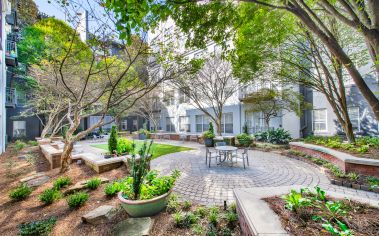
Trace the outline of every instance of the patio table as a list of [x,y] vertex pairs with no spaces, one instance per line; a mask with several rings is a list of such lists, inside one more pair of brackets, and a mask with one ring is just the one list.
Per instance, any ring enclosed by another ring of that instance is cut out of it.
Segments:
[[231,156],[232,158],[232,152],[238,150],[238,148],[233,146],[218,146],[214,148],[217,149],[215,150],[222,152],[224,157],[222,160],[220,158],[220,162],[218,164],[224,163],[225,161],[229,159],[231,164],[233,164],[232,160]]

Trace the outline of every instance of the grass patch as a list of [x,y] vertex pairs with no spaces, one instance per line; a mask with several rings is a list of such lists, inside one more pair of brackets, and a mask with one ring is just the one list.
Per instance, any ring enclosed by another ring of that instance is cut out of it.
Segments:
[[[168,154],[173,153],[190,150],[192,150],[192,148],[185,147],[181,146],[177,146],[165,144],[153,143],[151,147],[152,153],[152,159],[154,159],[160,156]],[[95,144],[90,146],[108,151],[108,145],[106,144]],[[135,141],[137,151],[138,150],[142,147],[142,146],[144,142],[142,141]]]

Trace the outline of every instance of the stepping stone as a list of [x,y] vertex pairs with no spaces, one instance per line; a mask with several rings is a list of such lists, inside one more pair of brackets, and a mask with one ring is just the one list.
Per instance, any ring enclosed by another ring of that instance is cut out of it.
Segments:
[[117,224],[114,229],[113,234],[115,236],[148,236],[153,225],[154,221],[149,217],[145,217],[141,218],[129,218]]
[[[73,186],[70,187],[64,191],[63,195],[65,195],[65,196],[75,192],[78,191],[85,189],[86,189],[86,185],[85,185],[88,180],[85,180],[81,181],[77,183]],[[102,177],[100,177],[101,183],[108,183],[109,181],[109,179]]]
[[116,210],[113,206],[109,205],[103,205],[89,212],[83,216],[82,215],[82,220],[83,222],[92,224],[96,225],[97,224],[103,220],[111,220],[111,219],[114,215]]
[[50,179],[50,177],[45,175],[44,176],[38,177],[30,180],[25,183],[30,187],[37,187],[48,182]]
[[40,173],[35,173],[30,176],[26,177],[21,179],[20,182],[24,183],[36,178],[43,176],[44,176],[46,175],[42,172]]

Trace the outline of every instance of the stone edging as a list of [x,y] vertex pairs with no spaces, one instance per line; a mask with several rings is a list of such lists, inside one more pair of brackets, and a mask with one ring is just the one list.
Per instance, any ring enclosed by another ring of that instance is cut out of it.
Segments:
[[356,157],[346,153],[341,152],[328,148],[316,145],[303,143],[304,142],[292,142],[288,145],[293,149],[301,151],[312,156],[324,159],[334,164],[338,165],[343,172],[354,172],[365,175],[379,177],[379,160]]

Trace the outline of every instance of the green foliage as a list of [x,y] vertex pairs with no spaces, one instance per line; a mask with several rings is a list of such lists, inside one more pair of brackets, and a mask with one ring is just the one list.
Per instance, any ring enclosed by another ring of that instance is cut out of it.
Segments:
[[126,153],[130,153],[133,149],[133,142],[126,138],[119,138],[117,142],[117,153],[120,155]]
[[337,202],[331,201],[327,201],[325,204],[325,206],[329,214],[328,215],[329,220],[336,219],[341,218],[339,217],[345,216],[347,212],[346,211],[344,208],[345,208],[345,206],[342,201],[335,201]]
[[204,207],[198,207],[197,209],[196,207],[195,214],[197,215],[201,218],[205,218],[206,217],[208,213],[206,208]]
[[54,188],[58,190],[67,186],[71,184],[71,178],[67,176],[63,176],[61,177],[60,177],[56,180],[54,181],[53,186]]
[[97,189],[101,184],[101,179],[94,177],[96,178],[93,178],[87,181],[86,184],[86,188],[88,188],[92,190]]
[[232,232],[231,229],[230,229],[226,227],[222,228],[220,231],[220,235],[223,236],[232,236]]
[[192,206],[192,202],[188,200],[187,200],[183,202],[183,210],[187,211],[190,210],[191,206]]
[[294,212],[298,212],[299,210],[300,209],[309,206],[311,203],[309,199],[303,197],[301,193],[300,193],[295,190],[291,190],[291,191],[288,195],[284,195],[283,198],[286,203],[285,207],[289,210]]
[[10,191],[9,196],[12,200],[16,201],[20,201],[26,198],[32,193],[32,189],[26,184],[25,183],[15,188]]
[[194,224],[196,225],[192,226],[192,228],[191,228],[193,233],[195,234],[193,235],[203,235],[203,234],[205,230],[201,224]]
[[209,124],[209,129],[203,133],[203,137],[205,138],[209,138],[211,139],[215,138],[213,123],[211,121]]
[[327,221],[325,222],[327,223],[322,224],[322,227],[329,232],[334,236],[350,236],[354,235],[352,233],[345,224],[338,220],[337,219],[338,228],[335,228],[331,222]]
[[374,177],[370,176],[368,178],[367,176],[367,181],[369,184],[371,189],[379,187],[379,178]]
[[33,146],[38,146],[38,142],[34,140],[29,140],[28,143],[28,145]]
[[184,213],[180,212],[176,212],[173,216],[176,227],[181,228],[188,228],[192,225],[197,223],[198,221],[198,217],[194,214],[191,212]]
[[111,131],[110,136],[108,140],[108,149],[109,153],[113,154],[117,152],[118,138],[118,133],[117,126],[113,125]]
[[245,123],[242,128],[243,133],[245,134],[249,134],[248,131],[248,127],[247,123]]
[[238,220],[238,216],[235,212],[229,211],[228,211],[225,216],[226,219],[229,227],[234,228]]
[[355,149],[356,152],[361,153],[365,153],[369,151],[369,145],[362,145],[362,146]]
[[217,206],[213,206],[208,209],[208,220],[212,225],[216,226],[218,224],[219,220],[219,208]]
[[276,144],[288,144],[291,140],[292,139],[288,131],[284,131],[286,130],[279,128],[277,129],[273,129],[266,131],[257,133],[254,135],[256,140],[258,141],[271,143]]
[[253,139],[250,135],[246,133],[241,133],[243,134],[239,134],[235,137],[237,138],[239,143],[243,146],[245,147],[249,147],[253,141]]
[[211,133],[214,133],[214,129],[213,124],[211,121],[209,124],[209,129],[207,130]]
[[379,137],[374,137],[366,136],[362,136],[364,137],[360,137],[356,139],[356,144],[360,146],[367,145],[371,146],[372,147],[379,148]]
[[32,222],[19,225],[19,235],[22,236],[45,236],[49,235],[56,223],[56,218],[54,217],[50,217],[50,218],[42,220],[34,221]]
[[237,213],[237,208],[236,210],[237,206],[235,202],[234,202],[230,204],[228,208],[228,210],[232,212]]
[[359,179],[359,174],[358,174],[354,172],[351,172],[347,174],[346,177],[349,178],[350,181],[355,182]]
[[115,196],[116,194],[124,189],[125,189],[125,183],[122,181],[117,181],[107,184],[104,190],[105,194],[108,196]]
[[85,192],[78,192],[73,194],[72,194],[67,197],[67,202],[70,208],[78,208],[85,204],[85,203],[89,198],[89,194]]
[[51,189],[47,189],[42,192],[39,196],[39,200],[47,205],[51,204],[55,201],[61,198],[61,194],[58,189],[53,188]]
[[167,212],[171,213],[175,213],[179,211],[180,207],[180,204],[179,204],[177,196],[175,194],[171,194],[168,201],[167,208],[166,207]]
[[14,145],[14,149],[17,151],[19,151],[26,147],[26,143],[20,140],[16,140]]

